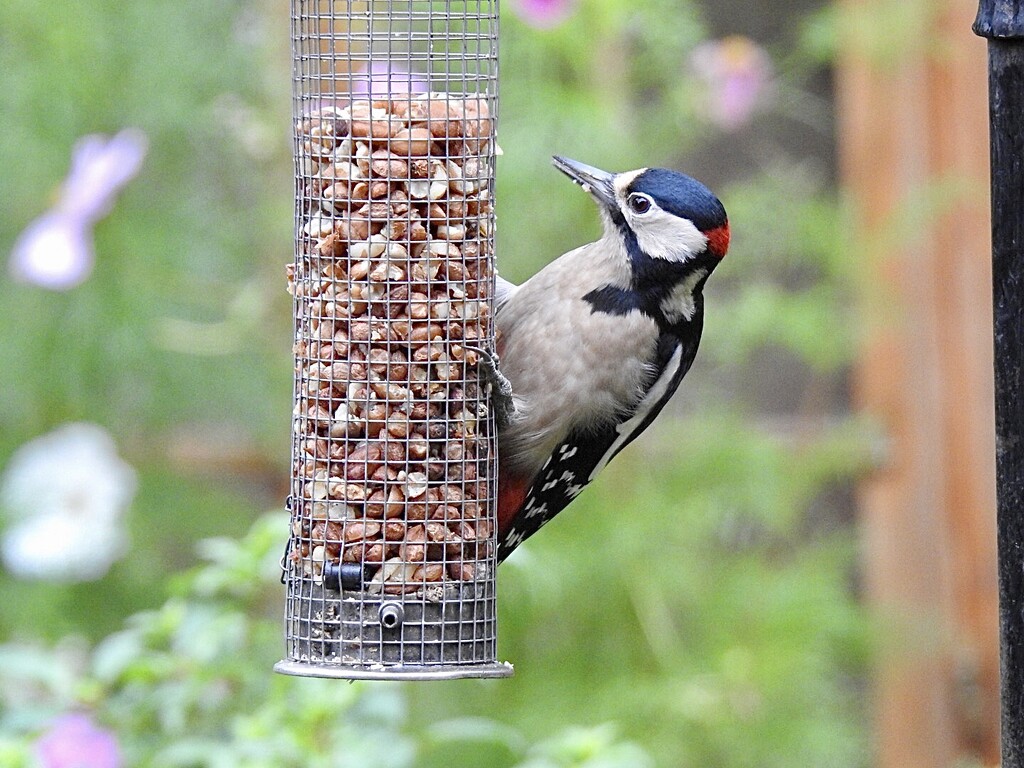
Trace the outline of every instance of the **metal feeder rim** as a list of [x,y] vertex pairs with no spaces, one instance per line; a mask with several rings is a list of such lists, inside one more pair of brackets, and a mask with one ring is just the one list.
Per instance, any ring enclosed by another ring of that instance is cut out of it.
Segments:
[[304,677],[312,677],[357,680],[396,680],[415,681],[448,680],[467,678],[510,678],[514,672],[513,665],[507,662],[455,665],[394,665],[371,667],[363,666],[325,665],[283,660],[274,665],[274,671],[281,674]]

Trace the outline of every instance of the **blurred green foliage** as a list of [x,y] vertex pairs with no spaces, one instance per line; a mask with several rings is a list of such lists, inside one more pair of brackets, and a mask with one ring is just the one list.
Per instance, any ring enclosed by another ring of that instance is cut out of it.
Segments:
[[[95,274],[81,287],[62,294],[15,284],[2,275],[0,292],[0,463],[23,442],[70,419],[107,426],[140,475],[140,489],[132,508],[133,551],[103,581],[64,587],[0,578],[0,765],[25,763],[34,737],[56,712],[84,707],[116,731],[132,765],[587,766],[781,767],[867,765],[863,672],[871,642],[854,595],[852,532],[836,494],[868,460],[863,430],[834,406],[834,392],[853,351],[843,216],[826,173],[766,145],[758,164],[717,189],[730,212],[734,238],[730,254],[707,289],[708,319],[701,354],[677,401],[582,497],[503,567],[500,579],[501,654],[518,665],[511,681],[348,685],[281,678],[269,672],[280,651],[281,590],[273,579],[285,529],[279,517],[264,518],[240,541],[222,537],[202,546],[207,564],[187,574],[196,541],[209,536],[241,536],[263,510],[280,504],[287,482],[291,319],[282,266],[291,259],[288,19],[283,3],[75,0],[64,5],[6,0],[0,9],[0,254],[48,206],[81,134],[141,127],[151,139],[150,156],[98,230]],[[582,0],[569,22],[546,32],[531,28],[503,7],[498,254],[502,275],[517,281],[599,231],[590,201],[547,166],[553,152],[614,169],[663,164],[686,169],[689,158],[720,136],[703,116],[688,64],[692,48],[707,38],[698,3]],[[803,51],[777,74],[781,94],[798,92],[810,64],[828,48],[830,15],[803,26]],[[798,373],[798,386],[775,389],[761,363],[768,359]]]
[[[96,585],[74,587],[66,592],[0,580],[0,588],[13,597],[0,606],[0,628],[10,636],[41,630],[51,637],[73,629],[95,636],[118,627],[122,617],[159,599],[167,573],[188,562],[195,538],[218,533],[240,533],[271,498],[245,490],[246,478],[232,477],[222,463],[190,476],[168,466],[177,444],[202,425],[199,437],[232,454],[257,455],[284,474],[290,406],[290,306],[283,288],[283,266],[292,247],[286,16],[268,4],[87,1],[47,5],[13,0],[0,8],[0,89],[5,95],[5,130],[0,133],[0,194],[6,213],[0,220],[0,250],[5,257],[20,229],[48,207],[67,169],[71,148],[81,135],[135,126],[147,132],[151,146],[142,173],[125,189],[111,215],[96,226],[97,265],[92,278],[75,290],[60,294],[14,284],[4,274],[0,311],[0,457],[6,457],[21,443],[67,420],[92,420],[112,430],[140,472],[141,487],[134,509],[135,550],[101,586],[106,611],[93,610]],[[202,344],[212,334],[220,348]]]
[[72,639],[50,649],[32,643],[0,646],[0,699],[5,705],[0,718],[0,765],[15,767],[33,765],[30,736],[66,708],[89,708],[100,713],[100,722],[117,732],[126,764],[171,768],[206,766],[213,768],[315,768],[341,765],[404,768],[419,765],[455,748],[493,754],[496,764],[529,768],[643,768],[652,762],[637,745],[620,740],[611,727],[571,728],[557,737],[532,743],[518,730],[482,716],[437,720],[420,730],[410,725],[406,700],[397,684],[354,683],[283,677],[268,673],[279,649],[279,623],[268,618],[268,601],[276,600],[280,537],[287,531],[287,520],[278,514],[259,521],[243,540],[211,539],[199,547],[207,564],[175,579],[174,595],[159,608],[130,617],[122,628],[91,649]]

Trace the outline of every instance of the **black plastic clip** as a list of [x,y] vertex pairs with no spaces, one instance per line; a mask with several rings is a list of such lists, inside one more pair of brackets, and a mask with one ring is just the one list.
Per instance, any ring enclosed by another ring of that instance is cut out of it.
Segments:
[[367,569],[364,565],[357,563],[326,563],[323,572],[323,582],[325,589],[340,592],[344,590],[360,590],[367,579]]

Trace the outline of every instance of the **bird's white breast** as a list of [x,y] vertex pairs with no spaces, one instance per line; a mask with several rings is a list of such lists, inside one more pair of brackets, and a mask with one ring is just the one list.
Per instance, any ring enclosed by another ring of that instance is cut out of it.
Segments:
[[[635,406],[642,396],[644,386],[652,374],[648,361],[654,358],[657,335],[655,321],[635,310],[621,316],[595,311],[582,297],[581,285],[591,285],[590,291],[606,285],[629,285],[621,254],[607,253],[601,249],[616,247],[604,240],[569,253],[561,259],[570,261],[556,270],[543,270],[517,289],[516,301],[498,314],[497,325],[502,337],[501,369],[510,381],[523,417],[505,429],[502,461],[528,469],[543,461],[575,426],[598,423]],[[525,422],[529,422],[531,431],[525,432]],[[516,454],[508,455],[509,445]]]

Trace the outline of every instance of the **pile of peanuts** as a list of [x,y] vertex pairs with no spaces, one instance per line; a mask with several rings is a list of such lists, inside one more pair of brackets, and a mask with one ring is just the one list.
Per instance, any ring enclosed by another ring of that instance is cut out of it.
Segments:
[[482,578],[493,532],[488,516],[489,420],[477,369],[480,349],[489,346],[492,277],[491,120],[484,100],[431,94],[319,107],[296,125],[300,192],[299,256],[286,272],[296,311],[292,559],[301,572],[321,584],[326,563],[361,563],[369,593],[402,594]]

